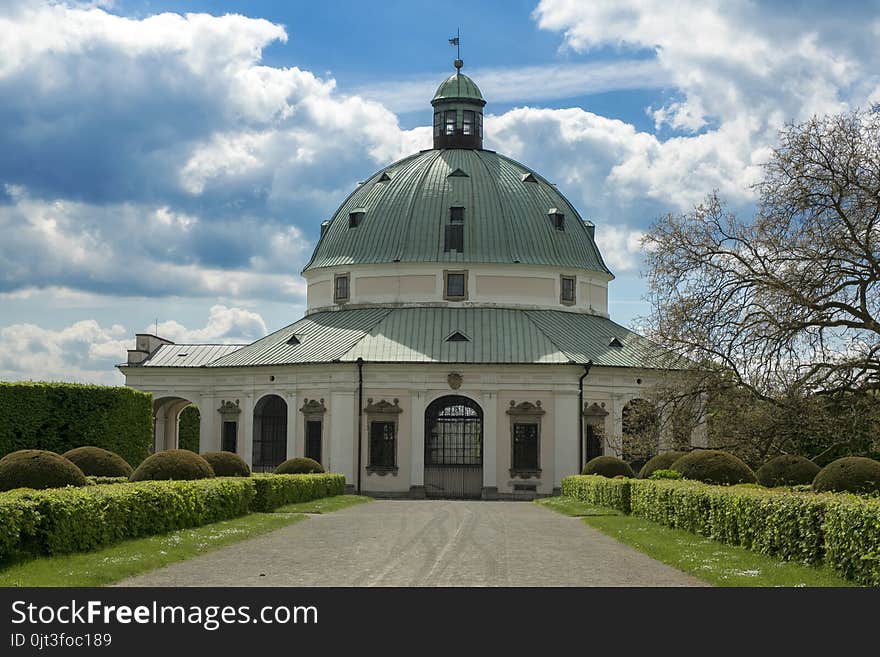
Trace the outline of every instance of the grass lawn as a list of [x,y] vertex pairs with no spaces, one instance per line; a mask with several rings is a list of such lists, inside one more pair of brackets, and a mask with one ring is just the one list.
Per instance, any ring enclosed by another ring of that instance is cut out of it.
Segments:
[[306,519],[305,515],[257,513],[192,529],[179,530],[163,535],[127,541],[93,552],[37,558],[0,567],[0,586],[43,586],[74,587],[107,585],[138,574],[193,557],[232,543],[257,536]]
[[274,513],[278,513],[321,514],[339,510],[347,507],[372,501],[370,497],[354,495],[339,495],[331,497],[323,498],[307,502],[297,503],[281,507],[275,510]]
[[787,587],[848,587],[857,585],[844,579],[828,567],[814,567],[783,561],[735,546],[730,546],[681,530],[668,528],[638,517],[624,515],[611,509],[597,509],[575,499],[562,497],[539,500],[541,505],[568,515],[583,516],[584,523],[660,561],[717,586],[764,587],[782,586]]

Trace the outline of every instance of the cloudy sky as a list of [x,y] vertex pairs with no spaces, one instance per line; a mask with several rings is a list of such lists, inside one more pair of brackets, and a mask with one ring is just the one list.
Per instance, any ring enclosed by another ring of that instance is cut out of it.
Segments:
[[314,247],[321,220],[329,216],[357,182],[391,161],[430,145],[430,96],[451,68],[454,51],[446,41],[460,26],[465,67],[487,97],[486,145],[542,171],[596,224],[599,244],[617,278],[611,288],[611,317],[627,325],[644,311],[638,242],[641,231],[661,213],[684,211],[715,189],[738,211],[750,212],[753,184],[783,123],[880,102],[880,2],[782,3],[631,0],[547,0],[338,2],[122,0],[111,2],[0,0],[0,379],[47,379],[122,383],[116,369],[136,331],[153,330],[176,341],[247,342],[298,319],[304,308],[304,285],[299,273]]

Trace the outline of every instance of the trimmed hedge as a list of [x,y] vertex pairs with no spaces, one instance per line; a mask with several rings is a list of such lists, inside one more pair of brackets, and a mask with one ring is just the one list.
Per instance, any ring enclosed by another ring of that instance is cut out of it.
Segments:
[[804,457],[795,455],[780,455],[770,460],[759,468],[755,474],[758,482],[763,486],[770,487],[806,485],[811,484],[813,480],[820,470],[819,466]]
[[196,453],[200,453],[200,412],[197,406],[191,405],[184,408],[181,412],[179,417],[178,442],[179,448],[188,450]]
[[631,467],[624,461],[618,458],[610,456],[599,456],[592,459],[585,464],[582,474],[587,475],[598,475],[611,478],[616,476],[633,477],[635,476]]
[[813,481],[813,488],[818,491],[828,491],[875,494],[880,493],[880,462],[865,457],[843,457],[828,464],[818,473]]
[[669,451],[657,455],[648,460],[638,473],[638,478],[643,479],[648,479],[656,470],[670,470],[673,463],[689,452],[679,451]]
[[132,482],[150,480],[194,480],[214,477],[214,472],[209,463],[199,455],[187,450],[175,449],[158,452],[145,459],[129,478]]
[[338,474],[297,474],[293,475],[279,474],[255,474],[249,479],[256,484],[256,496],[252,505],[252,510],[258,512],[269,512],[287,504],[303,502],[326,497],[340,495],[345,492],[345,476]]
[[561,491],[562,495],[572,497],[589,504],[613,508],[629,514],[631,509],[630,494],[630,480],[623,478],[619,479],[609,478],[599,475],[580,475],[563,478]]
[[245,461],[236,453],[225,451],[219,452],[207,452],[201,455],[210,465],[216,476],[237,476],[248,477],[251,473],[250,469]]
[[846,577],[865,585],[880,586],[880,499],[844,494],[799,492],[763,489],[752,486],[715,486],[693,481],[647,480],[611,480],[595,476],[571,476],[562,480],[562,494],[584,501],[628,512],[666,526],[680,529],[779,558],[810,564],[826,563]]
[[231,478],[199,481],[143,482],[38,491],[21,490],[0,495],[0,562],[17,552],[34,554],[56,554],[91,550],[127,539],[143,537],[206,524],[247,514],[255,493],[255,485],[248,479]]
[[153,441],[152,395],[129,388],[66,383],[26,382],[0,383],[0,417],[4,418],[0,426],[0,456],[22,449],[43,449],[61,454],[73,448],[85,445],[94,445],[115,452],[131,464],[139,464],[148,454]]
[[274,474],[299,474],[324,473],[325,471],[322,465],[318,462],[310,458],[304,457],[294,457],[284,461],[275,469]]
[[108,450],[93,446],[83,446],[64,452],[63,457],[74,463],[87,476],[112,477],[130,477],[133,471],[132,467],[120,456]]
[[711,484],[727,484],[756,483],[755,474],[747,464],[733,454],[718,450],[697,450],[686,454],[674,462],[670,468],[681,473],[684,478]]
[[80,469],[73,463],[59,454],[44,450],[25,449],[17,451],[0,458],[0,492],[19,488],[48,489],[69,486],[86,486],[88,482]]
[[122,483],[126,483],[130,480],[128,477],[115,477],[93,476],[86,476],[89,485],[101,485]]

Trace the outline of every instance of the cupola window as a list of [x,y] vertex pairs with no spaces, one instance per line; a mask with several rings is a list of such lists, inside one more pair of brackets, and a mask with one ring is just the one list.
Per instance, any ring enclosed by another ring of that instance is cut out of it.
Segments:
[[349,228],[355,228],[359,226],[365,216],[365,210],[359,208],[349,213]]
[[475,134],[475,112],[470,110],[464,110],[463,113],[463,120],[462,131],[464,135],[471,135]]
[[483,115],[481,112],[477,114],[477,136],[482,138],[483,134]]
[[555,230],[560,231],[565,231],[565,215],[556,208],[551,208],[548,213],[552,224]]
[[445,135],[454,135],[456,126],[456,110],[449,110],[445,112]]
[[438,111],[433,114],[433,133],[434,137],[440,137],[442,130],[442,113]]
[[576,278],[573,276],[561,276],[560,281],[560,303],[567,305],[572,305],[576,303]]
[[334,281],[334,302],[344,302],[349,300],[350,292],[350,279],[349,274],[336,274]]
[[451,300],[463,300],[467,298],[467,271],[446,271],[444,274],[444,299]]

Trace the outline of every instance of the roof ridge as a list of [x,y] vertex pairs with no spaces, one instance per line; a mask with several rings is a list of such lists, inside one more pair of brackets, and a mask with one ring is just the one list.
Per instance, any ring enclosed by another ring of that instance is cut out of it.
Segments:
[[564,349],[553,339],[531,318],[530,313],[532,311],[520,310],[516,311],[522,313],[535,329],[548,340],[549,343],[551,344],[572,363],[576,363],[577,362],[568,351]]

